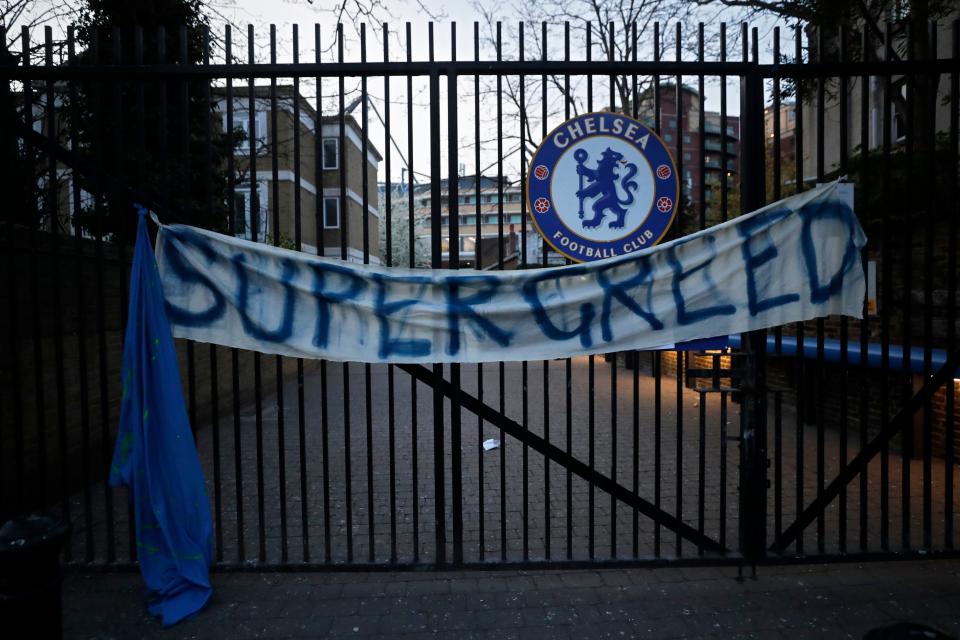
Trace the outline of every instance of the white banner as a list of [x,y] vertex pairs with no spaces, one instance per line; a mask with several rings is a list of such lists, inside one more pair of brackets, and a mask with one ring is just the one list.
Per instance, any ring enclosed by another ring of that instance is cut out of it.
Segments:
[[777,202],[752,213],[659,246],[592,263],[520,271],[418,270],[359,265],[256,243],[182,225],[162,226],[157,241],[158,263],[174,336],[198,341],[289,356],[363,362],[473,362],[535,360],[656,347],[701,338],[742,332],[837,314],[862,317],[865,288],[860,252],[867,239],[851,208],[852,185],[835,183]]

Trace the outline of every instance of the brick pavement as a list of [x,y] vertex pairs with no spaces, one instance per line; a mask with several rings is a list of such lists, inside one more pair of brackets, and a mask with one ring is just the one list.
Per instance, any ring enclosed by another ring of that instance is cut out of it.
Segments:
[[758,580],[735,581],[735,568],[689,568],[538,571],[282,573],[214,573],[215,594],[207,611],[165,632],[145,611],[138,574],[70,573],[64,583],[65,636],[69,638],[303,638],[525,638],[859,638],[870,628],[899,621],[921,622],[960,638],[960,560],[760,567]]
[[[198,446],[218,523],[220,558],[225,562],[299,563],[308,555],[311,562],[324,562],[328,548],[332,562],[430,562],[435,560],[432,390],[419,382],[414,403],[409,376],[394,368],[393,421],[389,420],[388,367],[351,364],[327,363],[324,381],[320,368],[310,370],[304,380],[304,427],[301,447],[296,379],[286,380],[282,430],[276,394],[263,394],[259,433],[253,398],[244,398],[236,425],[232,416],[198,429]],[[571,362],[571,408],[566,409],[564,361],[550,361],[546,385],[543,362],[523,364],[506,363],[501,397],[498,365],[484,365],[482,386],[476,365],[461,366],[462,387],[497,408],[502,402],[507,415],[563,449],[569,448],[584,463],[593,459],[594,466],[653,503],[658,482],[662,509],[676,514],[714,539],[735,547],[738,527],[737,482],[739,417],[736,405],[728,402],[725,424],[717,395],[704,398],[665,376],[660,387],[660,457],[656,457],[658,385],[646,370],[638,376],[635,397],[633,372],[596,359],[591,407],[591,375],[586,357]],[[546,473],[543,458],[507,436],[503,448],[484,453],[480,444],[486,438],[500,438],[499,430],[462,411],[463,555],[464,561],[521,560],[542,559],[672,556],[678,552],[674,535],[620,503],[612,504],[609,495],[573,476],[567,498],[567,472],[553,462]],[[794,413],[786,406],[782,414],[780,527],[789,526],[796,511],[798,486],[807,505],[816,494],[818,434],[813,424],[797,429]],[[83,495],[74,498],[73,557],[83,559],[87,534],[92,536],[95,562],[106,559],[106,521],[113,521],[118,561],[130,557],[124,492],[116,493],[112,515],[103,508],[101,487],[92,488],[94,522],[89,528],[83,520]],[[902,548],[902,461],[894,447],[888,467],[889,549]],[[866,507],[866,549],[880,551],[881,461],[877,458],[870,467]],[[936,459],[932,468],[932,549],[944,546],[944,463]],[[922,461],[907,462],[911,468],[909,530],[913,548],[922,545]],[[453,558],[452,462],[449,401],[445,403],[445,462],[447,558]],[[848,550],[857,550],[860,520],[859,483],[853,482],[846,493]],[[828,483],[840,469],[838,432],[828,428],[823,435],[823,477]],[[839,549],[839,503],[835,500],[824,517],[824,552]],[[816,523],[806,530],[803,553],[818,553]],[[775,483],[769,493],[769,531],[776,529]],[[770,458],[775,457],[775,410],[770,401]],[[848,458],[859,450],[859,433],[848,434]],[[696,548],[686,541],[679,552],[696,555]],[[805,464],[798,483],[797,458],[802,452]],[[960,473],[955,473],[954,496],[960,496]],[[391,496],[391,434],[395,491]],[[233,404],[227,396],[220,403],[225,410]],[[634,439],[634,398],[638,420]],[[705,474],[700,488],[700,456]],[[772,484],[778,467],[769,470]],[[301,485],[301,453],[305,472]]]

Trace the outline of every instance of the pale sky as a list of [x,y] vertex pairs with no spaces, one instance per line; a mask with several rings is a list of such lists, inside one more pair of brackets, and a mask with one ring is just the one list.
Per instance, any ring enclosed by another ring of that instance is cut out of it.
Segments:
[[[321,23],[321,48],[326,49],[332,41],[335,17],[321,0],[311,4],[305,0],[232,0],[219,3],[219,11],[234,24],[234,51],[246,57],[246,24],[254,24],[258,43],[257,60],[268,61],[269,52],[267,45],[269,24],[277,25],[278,61],[292,62],[291,25],[299,24],[301,61],[314,61],[314,23]],[[474,59],[473,21],[481,21],[481,40],[486,32],[483,18],[468,0],[421,0],[427,11],[415,0],[388,0],[390,29],[398,32],[389,42],[390,60],[405,60],[405,22],[412,22],[414,60],[427,60],[428,25],[432,15],[439,18],[434,25],[435,57],[447,61],[451,54],[451,22],[457,22],[457,59]],[[429,95],[426,78],[415,78],[413,88],[414,168],[417,173],[429,171]],[[467,174],[474,174],[474,84],[472,78],[461,78],[458,84],[459,161]],[[406,79],[396,78],[391,81],[391,136],[405,156],[407,148]],[[484,96],[481,109],[481,171],[497,161],[493,140],[496,134],[495,103],[492,97]],[[521,161],[514,148],[518,142],[519,124],[515,111],[503,120],[505,135],[514,138],[505,142],[504,173],[513,179],[520,173]],[[527,109],[536,139],[540,131],[540,76],[527,77],[527,97],[535,100]],[[367,61],[383,61],[382,24],[367,26]],[[447,85],[442,79],[440,116],[443,139],[441,143],[442,177],[447,177]],[[368,136],[382,153],[387,143],[384,129],[373,109],[368,109]],[[370,78],[367,89],[372,103],[381,114],[385,111],[383,78]],[[506,51],[512,51],[517,38],[518,21],[506,12],[502,27]],[[719,78],[707,78],[706,110],[719,110],[721,85]],[[735,77],[727,80],[728,114],[739,115],[739,82]],[[360,55],[357,31],[346,26],[346,61],[359,61]],[[594,86],[594,110],[606,106],[609,92],[607,78],[596,78]],[[323,89],[325,113],[333,113],[337,108],[335,80],[327,80]],[[548,45],[553,55],[562,54],[562,24],[550,25]],[[769,57],[772,21],[759,22],[762,56]],[[730,59],[739,59],[738,24],[728,25]],[[399,181],[404,164],[393,149],[392,180]],[[348,102],[357,95],[358,82],[352,78],[347,82]],[[548,88],[548,103],[559,110],[559,91]],[[312,101],[315,94],[313,82],[303,81],[302,90]],[[706,31],[708,40],[717,36],[716,22],[710,22]],[[548,120],[548,130],[560,123],[563,114],[559,112]],[[483,43],[480,57],[492,59],[494,52]],[[527,24],[528,33],[539,34],[539,25]],[[334,60],[336,51],[326,51],[322,60]],[[683,82],[696,86],[697,78],[688,77]],[[382,165],[378,178],[383,182],[387,177]],[[664,30],[672,34],[675,25],[665,25]],[[352,113],[359,121],[361,112],[358,108]],[[504,104],[505,117],[510,109]]]
[[[277,62],[292,62],[292,26],[298,24],[300,61],[311,62],[315,59],[314,24],[321,24],[322,61],[334,61],[337,53],[332,47],[337,16],[327,8],[333,3],[323,0],[207,0],[217,16],[212,21],[213,30],[222,37],[226,20],[233,25],[233,52],[245,62],[247,25],[254,25],[257,62],[269,62],[269,25],[277,25]],[[387,20],[394,35],[389,40],[390,60],[403,61],[406,55],[405,21],[411,23],[414,61],[428,59],[428,23],[434,18],[435,59],[449,60],[451,55],[451,23],[457,23],[457,59],[474,59],[473,21],[481,21],[481,59],[494,59],[494,52],[486,37],[490,28],[469,0],[383,0],[389,9],[378,9],[373,17],[379,24],[367,26],[367,61],[383,61],[382,20]],[[414,169],[418,174],[430,170],[429,92],[426,78],[413,78],[413,109]],[[467,174],[475,173],[474,78],[462,76],[457,87],[458,96],[459,160]],[[481,79],[481,171],[496,162],[496,102],[491,76]],[[405,78],[391,79],[391,138],[405,156],[407,148],[407,90]],[[504,174],[515,179],[522,165],[516,149],[520,125],[516,109],[504,100]],[[706,23],[707,45],[717,49],[718,19],[732,20],[728,27],[729,60],[739,59],[737,14],[728,12],[719,16],[714,13],[701,17]],[[541,87],[540,76],[525,77],[528,116],[535,141],[540,138]],[[505,59],[515,58],[519,22],[513,9],[504,4],[502,23]],[[441,162],[443,177],[447,177],[447,81],[441,78]],[[563,121],[562,98],[558,89],[548,85],[548,131]],[[350,22],[345,25],[345,60],[360,61],[359,28]],[[368,137],[382,153],[389,142],[373,108],[368,109]],[[563,24],[554,23],[548,26],[548,50],[551,59],[560,59],[563,45]],[[334,114],[338,108],[336,78],[323,81],[323,114]],[[370,78],[367,88],[371,105],[384,115],[384,78]],[[770,59],[773,20],[763,19],[752,22],[760,28],[761,58]],[[705,109],[719,111],[721,86],[720,78],[707,78]],[[739,115],[739,79],[727,78],[727,106],[729,115]],[[607,106],[609,93],[607,77],[594,79],[594,110]],[[583,59],[583,32],[571,24],[572,57]],[[531,38],[539,38],[540,24],[526,23],[527,56],[536,55]],[[346,80],[346,104],[359,95],[359,80],[352,78]],[[313,103],[316,93],[313,79],[301,79],[301,92]],[[392,181],[399,181],[404,163],[393,149]],[[579,82],[580,110],[586,110],[584,78],[574,78],[573,83]],[[781,23],[783,49],[790,51],[788,26]],[[650,59],[651,42],[641,42],[640,57]],[[684,24],[684,33],[695,34],[696,24]],[[668,37],[672,36],[675,24],[661,26]],[[665,45],[665,59],[672,59],[673,45]],[[697,77],[685,77],[683,82],[696,87]],[[224,62],[222,49],[214,54],[214,62]],[[381,167],[378,180],[386,180],[385,167]],[[361,111],[358,107],[352,114],[360,121]],[[280,83],[291,84],[291,79],[280,79]],[[674,78],[663,78],[661,82],[672,82]]]

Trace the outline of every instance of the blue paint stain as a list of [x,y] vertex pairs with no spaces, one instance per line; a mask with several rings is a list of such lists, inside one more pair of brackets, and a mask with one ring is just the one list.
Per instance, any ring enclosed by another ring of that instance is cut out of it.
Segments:
[[[428,356],[432,350],[432,342],[427,339],[402,339],[390,337],[390,316],[416,304],[420,300],[407,298],[388,302],[386,298],[388,277],[378,273],[373,273],[372,278],[376,286],[373,313],[379,319],[380,339],[379,356],[384,359],[391,356],[414,357],[421,357]],[[411,283],[421,283],[424,287],[432,281],[427,277],[419,278],[414,277],[405,279]],[[401,333],[403,325],[401,320]]]
[[760,266],[773,260],[779,253],[775,245],[768,241],[765,247],[758,253],[753,253],[751,245],[752,241],[761,237],[769,238],[768,232],[756,233],[790,214],[791,210],[783,209],[769,212],[763,216],[759,216],[742,221],[737,226],[737,231],[744,240],[741,246],[741,252],[743,257],[747,288],[748,308],[751,315],[755,316],[764,311],[800,300],[799,293],[784,294],[760,300],[756,279],[756,272]]
[[534,319],[542,332],[549,340],[562,341],[578,337],[582,347],[587,348],[592,346],[591,325],[596,313],[594,305],[589,302],[582,304],[579,311],[580,320],[576,327],[570,330],[560,328],[553,323],[539,298],[537,287],[539,283],[551,279],[557,281],[569,276],[584,275],[591,273],[586,267],[579,266],[565,268],[562,275],[556,275],[534,276],[524,282],[521,288],[521,293],[533,313]]
[[697,323],[712,317],[731,315],[736,312],[736,307],[731,304],[721,304],[688,311],[687,305],[681,290],[681,284],[685,279],[703,269],[703,277],[707,285],[705,291],[718,291],[716,286],[709,274],[709,267],[716,255],[714,244],[716,240],[713,236],[702,236],[709,250],[709,257],[690,269],[684,270],[683,266],[677,257],[676,250],[685,243],[678,243],[670,247],[666,253],[666,257],[674,272],[671,286],[675,304],[677,309],[677,322],[681,325],[687,325]]
[[[410,309],[421,303],[430,306],[429,312],[447,324],[446,354],[456,356],[463,348],[468,329],[478,340],[491,340],[501,348],[509,346],[516,333],[496,324],[487,311],[498,302],[498,294],[507,287],[509,294],[520,293],[544,338],[555,341],[578,339],[583,349],[593,346],[593,324],[599,307],[601,340],[614,341],[614,304],[620,305],[655,331],[664,329],[664,323],[652,309],[657,261],[661,254],[672,272],[671,287],[678,325],[690,325],[737,313],[737,307],[722,297],[711,275],[711,265],[717,255],[715,235],[681,239],[659,254],[637,257],[629,265],[622,260],[609,265],[576,265],[557,272],[527,275],[507,281],[492,275],[447,275],[439,282],[431,276],[385,273],[367,274],[350,266],[320,262],[306,263],[313,277],[309,292],[317,302],[312,345],[321,350],[330,347],[332,323],[343,322],[346,308],[371,309],[379,323],[379,358],[426,358],[439,349],[443,324],[437,326],[432,338],[403,338],[409,330]],[[788,215],[801,215],[801,250],[813,304],[821,304],[843,291],[844,278],[859,261],[858,226],[849,206],[833,201],[813,201],[797,212],[779,208],[736,224],[746,282],[747,304],[751,316],[801,300],[798,291],[769,295],[775,278],[764,278],[760,271],[772,269],[781,253],[766,228]],[[299,262],[288,258],[270,259],[281,267],[279,281],[284,292],[281,306],[261,314],[256,300],[259,269],[241,252],[229,259],[237,279],[235,292],[222,290],[207,274],[202,260],[187,261],[183,247],[161,253],[173,281],[189,290],[191,300],[208,292],[212,303],[204,310],[194,312],[166,303],[171,322],[186,327],[209,327],[225,315],[228,300],[235,303],[245,333],[256,340],[281,344],[292,339],[297,312]],[[823,280],[818,272],[818,238],[814,237],[816,222],[839,222],[847,239],[838,271]],[[603,301],[557,303],[553,299],[563,284],[573,279],[595,279]],[[209,239],[189,229],[168,227],[169,241],[193,248],[210,265],[221,259]],[[682,288],[684,281],[699,272],[704,281],[703,293],[687,299]],[[427,289],[435,287],[443,303],[424,302]],[[691,242],[700,242],[681,259],[679,249]],[[412,286],[411,292],[399,294],[393,285]],[[264,327],[262,318],[277,319],[275,328]],[[348,329],[338,339],[353,340]],[[362,340],[363,330],[357,330],[356,339]],[[690,310],[689,304],[708,305]],[[388,300],[391,291],[400,298]]]
[[249,278],[245,254],[238,253],[234,255],[231,261],[234,266],[237,279],[237,290],[236,294],[237,308],[243,326],[247,334],[257,339],[272,342],[283,342],[292,337],[296,297],[296,292],[291,283],[296,275],[298,270],[296,263],[288,258],[281,259],[282,268],[280,283],[284,291],[284,299],[281,318],[277,328],[272,330],[262,327],[249,316],[247,309],[249,298]]
[[[495,276],[455,276],[447,279],[445,292],[446,296],[449,339],[447,350],[448,355],[456,355],[460,348],[461,319],[471,322],[479,329],[478,336],[485,334],[491,338],[501,347],[507,346],[512,338],[512,333],[502,329],[488,319],[478,314],[473,306],[485,304],[491,300],[500,286],[500,282]],[[477,285],[486,285],[483,289],[478,288],[473,295],[460,297],[460,286],[474,287]]]
[[[810,202],[798,212],[802,219],[801,243],[804,260],[809,279],[811,292],[811,302],[821,304],[842,290],[844,277],[860,259],[859,250],[855,242],[857,236],[855,216],[848,205],[834,202]],[[845,234],[848,238],[839,270],[824,284],[821,283],[817,267],[817,248],[812,232],[813,222],[832,219],[843,222],[846,227]]]
[[[340,303],[357,298],[367,285],[366,281],[355,272],[347,268],[327,263],[309,263],[314,276],[312,293],[317,302],[317,318],[314,332],[313,345],[318,348],[327,348],[330,335],[331,305]],[[347,286],[339,291],[329,290],[325,288],[327,276],[332,273],[340,276],[349,282]]]
[[[206,274],[191,267],[183,258],[182,249],[171,251],[163,251],[162,255],[165,259],[165,263],[178,279],[186,285],[194,283],[203,287],[213,299],[211,306],[204,311],[192,312],[171,304],[165,300],[165,305],[170,322],[178,325],[192,327],[208,326],[222,317],[226,309],[225,298],[218,288]],[[167,227],[166,232],[175,243],[191,244],[198,248],[201,254],[212,264],[218,256],[207,239],[189,229]]]
[[644,256],[636,259],[636,273],[624,280],[617,282],[612,282],[605,272],[613,268],[598,270],[596,274],[597,280],[604,293],[600,319],[602,340],[609,342],[614,338],[610,320],[612,313],[612,305],[614,298],[636,315],[646,321],[653,330],[660,330],[664,328],[664,324],[651,312],[643,308],[638,301],[640,296],[631,292],[635,289],[646,285],[646,303],[649,308],[651,301],[653,278],[653,270],[648,257]]

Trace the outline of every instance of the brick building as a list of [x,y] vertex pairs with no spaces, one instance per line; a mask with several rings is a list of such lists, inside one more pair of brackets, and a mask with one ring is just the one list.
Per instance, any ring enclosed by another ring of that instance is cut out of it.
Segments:
[[[520,233],[523,217],[523,200],[525,196],[521,191],[519,181],[511,182],[504,177],[499,185],[496,178],[480,175],[479,179],[475,176],[462,176],[458,178],[459,250],[459,266],[487,269],[499,268],[499,251],[497,247],[500,231],[500,210],[502,204],[503,252],[503,269],[516,268],[521,258]],[[432,212],[431,184],[427,183],[414,186],[414,217],[426,223],[421,225],[422,234],[418,240],[429,248],[431,239],[429,222]],[[441,196],[441,231],[442,262],[445,267],[449,264],[450,244],[449,181],[443,178],[440,182]],[[533,253],[538,250],[540,237],[529,220],[527,225],[528,261],[537,261]],[[480,215],[480,236],[478,241],[476,231],[478,204]],[[480,260],[478,265],[478,243]]]
[[[245,87],[233,87],[232,128],[243,130],[244,138],[234,150],[235,174],[234,209],[236,213],[238,235],[250,237],[253,227],[252,211],[258,211],[257,225],[259,239],[272,238],[274,213],[279,216],[281,243],[289,244],[295,236],[295,202],[298,195],[301,209],[300,230],[304,251],[315,252],[319,243],[325,255],[340,257],[341,253],[341,234],[346,230],[349,261],[362,262],[364,258],[363,224],[365,214],[369,231],[367,246],[370,262],[379,263],[378,232],[379,221],[377,178],[381,154],[368,139],[366,146],[367,181],[366,192],[366,212],[363,212],[364,199],[363,130],[351,115],[344,116],[344,136],[341,150],[340,116],[319,116],[320,132],[316,133],[318,117],[313,105],[301,95],[295,97],[292,85],[277,86],[277,131],[273,130],[271,86],[256,86],[254,102],[256,141],[256,190],[252,190],[250,174],[250,141],[249,90]],[[227,104],[225,95],[221,90],[214,105],[222,125],[227,130]],[[277,202],[274,198],[273,145],[277,146]],[[299,176],[295,164],[294,139],[299,134]],[[341,202],[340,181],[343,172],[346,178],[346,202]],[[294,98],[299,102],[299,129],[294,120]],[[317,232],[322,226],[322,242],[318,243]],[[318,167],[317,147],[320,155]]]
[[[685,85],[681,85],[681,102],[679,110],[676,103],[676,85],[667,83],[659,85],[660,135],[667,147],[681,166],[683,190],[688,211],[688,218],[700,210],[701,202],[706,206],[706,217],[709,225],[720,221],[719,192],[725,178],[730,191],[736,190],[738,181],[740,124],[739,116],[723,115],[717,111],[706,110],[698,91]],[[640,118],[650,126],[655,126],[655,97],[653,91],[649,90],[640,95],[639,108]],[[681,156],[677,159],[678,142]],[[701,107],[703,107],[703,121],[701,124]],[[701,162],[701,131],[703,154]],[[693,229],[685,228],[685,233]]]
[[[764,132],[769,154],[772,153],[774,139],[777,134],[777,125],[779,125],[780,157],[781,166],[793,158],[795,152],[796,136],[796,106],[794,102],[780,104],[778,109],[774,109],[773,105],[765,106],[764,111]],[[768,162],[772,161],[772,157],[768,155]]]

